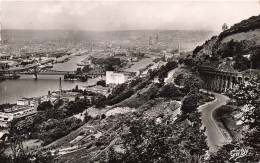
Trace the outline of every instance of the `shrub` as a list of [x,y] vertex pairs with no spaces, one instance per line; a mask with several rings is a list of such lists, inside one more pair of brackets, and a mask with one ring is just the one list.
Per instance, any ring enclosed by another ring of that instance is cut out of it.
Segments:
[[87,123],[90,119],[91,121],[92,117],[88,115],[87,110],[85,113],[84,122],[86,122]]
[[177,87],[174,87],[176,86],[172,83],[168,83],[170,84],[167,84],[163,86],[162,87],[159,93],[160,98],[161,97],[172,98],[180,96],[182,96],[181,92],[179,91]]
[[198,104],[199,98],[197,94],[192,94],[188,95],[184,98],[183,103],[181,108],[182,114],[187,114],[193,112],[198,106]]
[[111,105],[117,104],[128,98],[132,96],[135,92],[135,91],[131,89],[126,91],[125,91],[120,94],[114,98],[107,102],[109,103],[106,104]]
[[94,144],[98,147],[99,147],[105,144],[103,143],[98,141]]
[[198,46],[194,49],[193,54],[197,54],[199,51],[203,49],[203,46]]
[[77,135],[82,136],[86,133],[82,131]]
[[52,108],[53,106],[50,101],[45,101],[43,102],[37,107],[37,111],[42,111],[47,110]]
[[100,85],[104,87],[106,87],[106,81],[104,80],[99,80],[101,81],[97,81],[96,85]]
[[93,145],[94,144],[90,144],[86,146],[86,149],[88,149],[92,147]]
[[141,82],[142,82],[142,78],[138,77],[136,79],[132,80],[130,84],[129,85],[130,88],[132,88]]

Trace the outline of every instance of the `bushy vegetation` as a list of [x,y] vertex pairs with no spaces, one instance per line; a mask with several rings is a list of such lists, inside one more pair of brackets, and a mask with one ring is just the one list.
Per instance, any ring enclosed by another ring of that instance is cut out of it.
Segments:
[[193,54],[197,54],[199,51],[203,49],[203,46],[198,46],[194,49]]
[[239,71],[243,71],[246,70],[250,68],[250,60],[247,58],[242,56],[239,56],[235,57],[235,62],[233,66],[235,67],[233,68]]
[[133,88],[134,87],[143,81],[144,80],[140,77],[138,77],[136,78],[130,82],[129,87]]
[[257,69],[259,69],[260,67],[260,46],[259,46],[255,47],[255,48],[252,54],[250,59],[251,59],[252,64],[252,68]]
[[93,105],[95,105],[95,107],[100,108],[104,108],[106,104],[106,100],[107,100],[106,96],[102,95],[104,94],[97,93],[97,94],[94,95],[96,96],[92,96],[91,100]]
[[110,58],[92,58],[92,63],[98,65],[100,65],[105,68],[106,71],[115,71],[115,66],[121,67],[121,64],[123,64],[123,62],[121,62],[120,58],[108,57]]
[[38,139],[42,140],[45,145],[50,143],[66,135],[77,128],[81,126],[83,123],[81,120],[71,116],[74,114],[80,113],[86,109],[90,104],[83,99],[77,99],[79,100],[68,102],[65,106],[62,100],[57,101],[54,106],[49,102],[45,102],[41,103],[38,107],[38,112],[33,116],[25,118],[25,120],[21,120],[16,123],[15,124],[13,129],[15,133],[19,134],[24,135],[24,138],[33,139]]
[[178,61],[184,64],[184,65],[190,68],[195,67],[193,66],[197,66],[197,62],[192,58],[191,59],[190,55],[188,55],[187,58],[183,59],[180,61]]
[[37,108],[37,111],[42,111],[51,109],[53,106],[50,101],[46,101],[42,102]]
[[1,104],[0,107],[0,111],[3,111],[5,109],[10,108],[14,105],[12,104],[7,103],[5,104]]
[[85,65],[82,69],[82,72],[86,72],[85,73],[90,71],[91,70],[89,65]]
[[[231,35],[239,33],[247,32],[251,30],[260,29],[260,16],[254,16],[246,20],[241,21],[240,23],[234,24],[231,28],[227,29],[220,33],[219,37],[213,37],[207,41],[201,46],[196,47],[193,52],[193,56],[203,49],[203,46],[208,46],[212,46],[212,57],[206,56],[203,58],[201,57],[196,60],[190,57],[188,57],[182,61],[186,66],[193,67],[197,65],[204,64],[203,61],[208,61],[211,63],[213,63],[223,59],[220,58],[227,58],[232,57],[234,62],[233,66],[234,70],[243,71],[251,68],[251,62],[252,64],[252,68],[256,69],[260,67],[260,49],[258,44],[257,46],[257,41],[251,40],[234,41],[233,39],[227,42],[220,42],[225,38]],[[251,54],[251,58],[244,57],[244,55],[248,55]]]
[[111,105],[117,104],[118,103],[129,97],[134,93],[133,90],[129,89],[128,84],[125,83],[117,85],[112,91],[111,94],[107,97],[107,101],[106,104]]
[[[221,44],[218,48],[215,53],[219,55],[223,58],[229,57],[233,57],[234,62],[235,61],[234,65],[234,69],[235,69],[239,71],[243,71],[249,69],[251,66],[251,61],[252,63],[252,68],[259,68],[260,58],[260,47],[259,47],[254,44],[247,41],[240,41],[240,42],[232,40],[228,42]],[[251,54],[251,58],[248,59],[242,55],[249,55],[247,54]]]
[[182,107],[181,108],[182,114],[188,114],[194,111],[195,111],[198,106],[199,98],[198,94],[194,92],[190,93],[184,98],[184,99],[182,103]]
[[101,81],[97,81],[96,85],[100,85],[101,86],[106,87],[106,81],[104,80],[99,80]]
[[120,102],[121,102],[126,99],[132,96],[135,92],[133,89],[129,89],[125,90],[125,91],[121,93],[117,96],[107,102],[108,105],[112,105],[117,104]]
[[126,116],[122,117],[118,123],[120,126],[120,138],[122,139],[121,144],[122,152],[116,152],[112,146],[109,152],[107,161],[112,163],[117,162],[124,162],[128,163],[133,162],[188,162],[186,161],[194,162],[198,162],[204,160],[203,157],[205,154],[205,152],[208,148],[206,144],[206,138],[203,132],[200,128],[202,124],[200,118],[200,113],[194,112],[188,116],[188,119],[193,122],[193,125],[187,125],[185,120],[181,118],[176,119],[177,123],[170,125],[166,124],[164,118],[162,118],[162,123],[155,123],[154,119],[144,119],[131,116],[132,117]]
[[181,72],[181,74],[178,74],[174,81],[174,83],[178,85],[179,87],[184,81],[184,76]]
[[170,84],[167,84],[163,86],[162,87],[159,92],[159,96],[162,97],[173,99],[177,97],[182,97],[184,94],[172,83],[168,83]]
[[55,155],[53,155],[49,152],[48,152],[45,154],[41,152],[36,152],[38,153],[28,154],[20,154],[13,158],[13,157],[5,155],[5,154],[0,155],[0,162],[3,163],[29,163],[34,162],[31,160],[33,160],[38,163],[54,163],[55,161]]
[[242,32],[246,32],[251,30],[258,29],[260,28],[260,15],[258,16],[253,16],[248,19],[244,20],[239,23],[235,24],[229,28],[229,29],[222,32],[219,36],[219,40],[221,40],[226,37],[230,35]]
[[186,92],[187,93],[191,91],[198,91],[198,90],[203,88],[205,84],[202,79],[194,74],[194,75],[188,77],[184,79],[184,89]]
[[161,84],[164,84],[164,79],[168,76],[168,72],[178,67],[178,62],[174,61],[171,61],[167,62],[167,64],[162,66],[158,69],[152,70],[151,69],[148,71],[149,75],[149,79],[151,80],[155,78],[156,77],[158,77]]

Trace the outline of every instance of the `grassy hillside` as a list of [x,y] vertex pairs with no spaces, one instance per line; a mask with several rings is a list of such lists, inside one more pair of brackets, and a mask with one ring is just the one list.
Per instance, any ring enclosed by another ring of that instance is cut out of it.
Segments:
[[197,65],[210,66],[214,68],[221,68],[227,71],[244,71],[250,69],[248,68],[259,69],[260,67],[260,15],[258,16],[254,16],[248,19],[244,20],[239,23],[235,24],[228,29],[220,33],[219,36],[215,36],[213,37],[202,45],[195,48],[192,55],[188,58],[194,60],[196,66]]
[[244,20],[243,20],[240,22],[236,24],[235,24],[229,28],[229,29],[222,32],[219,36],[219,40],[221,40],[228,36],[238,33],[245,32],[247,32],[251,30],[260,29],[260,15],[258,16],[253,16],[248,19]]

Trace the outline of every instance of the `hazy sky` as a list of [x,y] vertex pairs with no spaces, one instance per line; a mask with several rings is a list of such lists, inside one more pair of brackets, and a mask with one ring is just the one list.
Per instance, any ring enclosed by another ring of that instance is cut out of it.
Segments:
[[186,1],[182,2],[178,1],[166,1],[162,2],[154,1],[149,2],[147,1],[126,1],[122,2],[118,1],[73,1],[23,1],[2,1],[1,10],[2,28],[21,29],[71,29],[94,30],[132,30],[153,29],[160,28],[158,29],[179,30],[221,30],[221,26],[225,22],[229,25],[231,25],[249,17],[260,14],[260,3],[257,1],[232,1],[228,2],[220,1]]

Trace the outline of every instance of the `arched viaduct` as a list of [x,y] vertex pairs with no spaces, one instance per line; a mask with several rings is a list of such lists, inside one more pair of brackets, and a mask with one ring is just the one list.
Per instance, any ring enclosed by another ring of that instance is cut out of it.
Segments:
[[228,88],[229,89],[232,89],[235,85],[243,82],[249,80],[249,77],[245,76],[240,72],[232,72],[216,70],[212,68],[204,67],[199,67],[198,70],[202,79],[206,84],[206,88],[209,90],[217,92],[226,92]]

